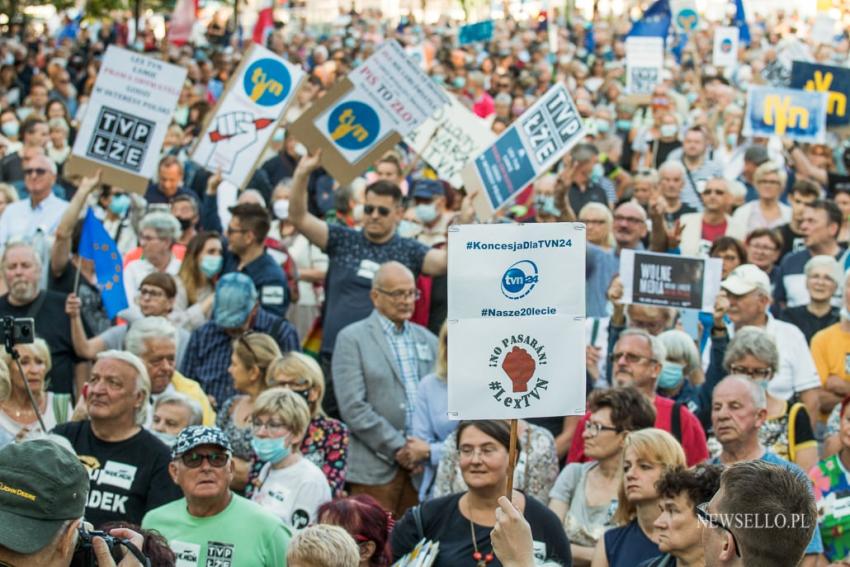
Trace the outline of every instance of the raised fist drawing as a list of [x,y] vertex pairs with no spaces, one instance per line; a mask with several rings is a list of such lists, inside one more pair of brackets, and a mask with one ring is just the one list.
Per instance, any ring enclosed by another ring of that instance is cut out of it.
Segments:
[[510,352],[505,357],[502,364],[502,369],[508,376],[512,383],[514,393],[527,391],[527,384],[533,376],[536,364],[531,355],[524,349],[518,346],[514,346]]
[[263,118],[257,118],[249,112],[239,111],[223,114],[215,118],[208,133],[208,138],[200,142],[207,145],[208,149],[207,159],[201,162],[211,170],[219,169],[226,174],[231,172],[241,153],[255,144],[257,140],[257,132],[273,124],[274,120]]

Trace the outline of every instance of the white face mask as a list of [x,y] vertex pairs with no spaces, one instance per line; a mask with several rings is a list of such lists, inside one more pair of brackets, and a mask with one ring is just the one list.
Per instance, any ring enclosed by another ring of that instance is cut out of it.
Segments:
[[302,143],[298,142],[294,145],[294,152],[295,152],[297,156],[302,157],[306,156],[308,153],[307,149]]
[[280,199],[273,202],[273,211],[277,219],[282,220],[288,219],[289,211],[289,206],[290,204],[288,199]]
[[364,216],[364,204],[356,204],[352,210],[352,217],[357,224],[361,224]]

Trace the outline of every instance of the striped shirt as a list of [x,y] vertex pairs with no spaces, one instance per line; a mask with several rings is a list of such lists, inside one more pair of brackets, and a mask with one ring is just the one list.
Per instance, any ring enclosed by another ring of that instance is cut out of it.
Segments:
[[407,320],[403,324],[401,330],[391,321],[379,313],[379,320],[401,375],[402,381],[405,391],[406,402],[405,407],[405,435],[410,435],[412,431],[412,423],[416,402],[417,390],[419,382],[417,349],[411,325]]
[[685,168],[685,183],[682,191],[681,200],[683,204],[693,207],[699,212],[703,212],[703,205],[701,199],[701,194],[706,182],[710,179],[723,176],[723,168],[722,164],[712,159],[712,154],[710,153],[699,167],[691,170],[683,160],[683,153],[682,148],[678,148],[670,153],[667,161],[679,161]]

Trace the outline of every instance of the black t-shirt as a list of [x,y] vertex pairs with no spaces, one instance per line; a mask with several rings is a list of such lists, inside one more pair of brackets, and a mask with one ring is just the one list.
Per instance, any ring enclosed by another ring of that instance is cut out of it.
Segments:
[[84,518],[98,528],[106,522],[123,521],[139,525],[148,511],[182,497],[182,491],[173,482],[168,473],[170,452],[166,445],[145,429],[125,441],[106,442],[99,439],[92,433],[90,421],[64,423],[54,428],[53,432],[68,438],[90,475],[90,489]]
[[[85,277],[80,276],[77,294],[82,304],[81,309],[81,315],[88,337],[99,335],[111,327],[111,322],[104,308],[99,289],[88,282]],[[63,294],[69,294],[73,292],[76,278],[76,268],[69,262],[62,274],[56,277],[50,269],[48,276],[48,289]]]
[[827,172],[827,197],[833,199],[836,193],[840,191],[850,192],[850,175],[843,175],[831,172]]
[[[420,505],[424,537],[430,540],[437,540],[440,544],[439,552],[433,567],[473,567],[477,564],[472,557],[474,551],[469,520],[460,513],[458,504],[462,494],[454,494],[425,502]],[[532,497],[527,496],[524,516],[531,526],[535,557],[540,562],[549,560],[561,565],[572,565],[570,545],[560,522],[555,514]],[[409,510],[395,527],[392,534],[393,562],[412,550],[422,538],[418,532],[412,510]],[[481,526],[474,524],[474,531],[478,550],[485,555],[492,552],[490,536],[493,526]],[[495,558],[487,567],[502,567],[500,560]]]
[[657,169],[666,161],[670,153],[683,145],[678,139],[671,142],[667,142],[658,140],[651,142],[650,148],[655,151],[655,159],[654,168]]
[[568,192],[568,198],[570,206],[577,216],[585,205],[591,202],[597,202],[609,206],[607,195],[604,189],[599,185],[593,182],[588,182],[583,192],[575,183],[570,188]]
[[38,301],[40,296],[30,304],[25,306],[14,306],[8,303],[8,295],[0,296],[0,316],[10,316],[18,318],[31,317],[35,319],[35,334],[46,341],[50,349],[52,362],[52,367],[46,378],[50,381],[49,390],[60,393],[72,393],[73,387],[74,365],[81,361],[74,352],[71,336],[70,320],[65,311],[65,295],[52,291],[44,291],[40,294],[47,294],[37,311],[33,311]]
[[790,223],[786,223],[777,228],[783,239],[783,244],[777,262],[777,266],[787,254],[805,248],[802,234],[797,232],[792,229]]
[[809,345],[814,335],[821,330],[840,321],[840,309],[834,306],[825,316],[819,317],[809,312],[806,305],[799,306],[785,309],[781,315],[781,319],[798,327],[804,334]]

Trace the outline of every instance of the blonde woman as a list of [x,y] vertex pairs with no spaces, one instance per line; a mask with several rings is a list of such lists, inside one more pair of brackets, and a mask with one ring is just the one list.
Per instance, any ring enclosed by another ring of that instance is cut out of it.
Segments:
[[0,183],[0,217],[8,205],[14,202],[18,201],[18,195],[16,190],[13,186],[6,183]]
[[45,382],[46,376],[51,367],[51,358],[48,345],[43,339],[37,338],[33,344],[22,344],[15,347],[20,357],[20,362],[23,369],[23,377],[11,356],[4,349],[0,358],[0,375],[5,375],[11,386],[8,398],[0,404],[0,429],[19,441],[42,435],[41,426],[31,404],[24,382],[26,380],[43,420],[45,428],[49,431],[55,426],[69,420],[72,412],[70,394],[57,394],[46,391]]
[[587,204],[580,210],[578,221],[587,225],[587,240],[592,243],[606,250],[610,250],[615,243],[612,232],[613,222],[613,215],[610,209],[605,205],[600,203],[592,202]]
[[655,485],[668,470],[686,466],[685,454],[681,446],[671,434],[659,429],[651,428],[630,433],[626,438],[622,458],[623,474],[618,493],[618,507],[612,521],[620,526],[607,531],[597,544],[591,567],[630,567],[662,554],[654,540],[654,523],[660,514],[659,502],[660,496]]
[[[343,497],[344,490],[349,440],[349,434],[347,426],[339,420],[326,416],[322,408],[322,402],[325,390],[325,383],[322,371],[315,359],[298,352],[289,352],[274,361],[267,371],[266,382],[269,387],[281,386],[290,390],[304,399],[309,409],[311,417],[306,433],[300,447],[300,451],[305,458],[320,468],[324,474],[335,498]],[[258,470],[252,470],[252,478],[257,474]]]

